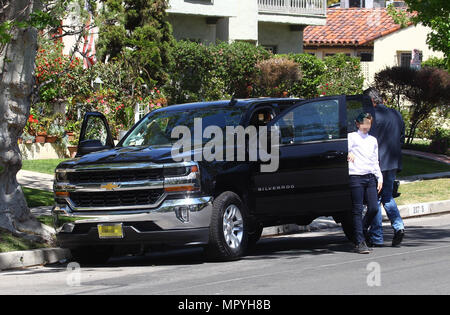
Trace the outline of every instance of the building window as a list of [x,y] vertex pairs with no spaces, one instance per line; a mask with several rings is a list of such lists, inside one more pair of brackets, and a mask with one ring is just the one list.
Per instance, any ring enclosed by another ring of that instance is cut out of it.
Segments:
[[[412,52],[401,52],[398,54],[399,64],[402,67],[408,68],[411,67]],[[421,51],[419,53],[419,60],[422,62],[423,55]]]
[[277,46],[275,45],[263,45],[264,48],[268,51],[274,54],[277,54]]
[[373,61],[373,53],[369,52],[358,52],[357,56],[360,57],[360,61],[363,62],[369,62]]
[[185,2],[199,4],[214,4],[214,0],[184,0]]

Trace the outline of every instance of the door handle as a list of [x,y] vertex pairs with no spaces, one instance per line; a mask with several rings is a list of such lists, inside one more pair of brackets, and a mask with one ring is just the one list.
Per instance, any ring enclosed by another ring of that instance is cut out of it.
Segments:
[[326,159],[334,159],[339,158],[345,155],[345,153],[341,151],[330,151],[323,154],[322,157]]

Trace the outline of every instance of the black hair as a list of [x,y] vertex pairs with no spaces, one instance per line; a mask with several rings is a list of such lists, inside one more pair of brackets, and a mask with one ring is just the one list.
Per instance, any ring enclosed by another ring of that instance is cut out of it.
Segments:
[[377,89],[371,87],[365,90],[364,90],[363,94],[369,96],[372,100],[373,101],[377,104],[379,104],[383,103],[383,99],[380,93]]
[[364,122],[364,119],[369,119],[371,122],[373,119],[373,118],[371,114],[369,113],[362,113],[358,115],[356,119],[356,122],[361,124],[362,123]]

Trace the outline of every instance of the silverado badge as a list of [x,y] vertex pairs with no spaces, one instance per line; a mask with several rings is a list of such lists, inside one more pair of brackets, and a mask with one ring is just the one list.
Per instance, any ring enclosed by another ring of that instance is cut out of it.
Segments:
[[110,191],[114,190],[114,189],[119,187],[120,186],[112,183],[109,183],[105,185],[101,185],[100,188],[103,189]]

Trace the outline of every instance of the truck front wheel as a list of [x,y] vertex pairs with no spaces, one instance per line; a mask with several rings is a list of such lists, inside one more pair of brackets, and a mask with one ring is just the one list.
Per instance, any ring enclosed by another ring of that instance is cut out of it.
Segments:
[[213,208],[210,226],[209,243],[206,249],[207,258],[214,260],[227,261],[239,259],[244,253],[247,246],[248,239],[247,226],[247,213],[245,205],[237,194],[227,191],[219,195],[213,202]]

